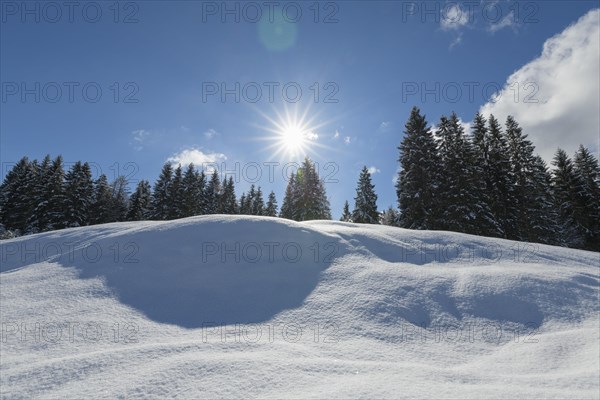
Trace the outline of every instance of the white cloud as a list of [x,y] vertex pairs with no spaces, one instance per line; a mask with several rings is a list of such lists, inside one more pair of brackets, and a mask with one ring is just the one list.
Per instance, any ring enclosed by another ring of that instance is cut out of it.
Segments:
[[491,23],[488,27],[488,32],[494,33],[501,30],[505,28],[511,28],[515,31],[518,26],[517,22],[516,24],[516,19],[514,15],[514,11],[511,11],[498,22],[496,23]]
[[459,29],[464,26],[469,22],[469,13],[461,8],[459,4],[455,3],[452,3],[442,9],[441,14],[441,18],[440,25],[443,30],[455,30]]
[[368,168],[368,172],[372,175],[376,173],[380,173],[381,172],[378,168],[374,166],[371,166]]
[[310,132],[306,132],[305,136],[308,140],[315,141],[319,138],[318,134],[312,131],[308,131]]
[[592,149],[597,149],[598,135],[600,128],[600,100],[598,95],[600,88],[600,51],[600,8],[591,11],[560,33],[546,41],[541,55],[512,74],[508,79],[498,98],[482,106],[480,110],[486,116],[492,113],[503,122],[509,114],[514,116],[536,147],[536,151],[549,163],[557,147],[561,147],[572,155],[580,143]]
[[333,136],[334,139],[338,139],[340,136],[340,134],[338,130],[336,130],[334,135]]
[[[444,31],[453,33],[453,38],[449,45],[449,51],[463,42],[464,34],[465,29],[473,29],[477,31],[484,29],[488,32],[493,34],[506,28],[511,28],[515,33],[519,27],[518,18],[515,14],[514,10],[506,10],[507,7],[499,6],[497,1],[491,1],[484,4],[482,0],[481,7],[475,7],[478,11],[474,11],[469,7],[461,7],[457,2],[448,2],[441,11],[440,28]],[[483,24],[475,19],[480,16],[484,21]],[[494,14],[500,20],[492,21],[491,19]],[[508,8],[511,5],[507,4]]]
[[344,136],[344,144],[349,145],[351,141],[351,140],[350,136],[346,136],[345,138]]
[[459,119],[459,121],[462,126],[464,130],[465,134],[469,135],[471,132],[471,130],[472,122],[466,122],[461,119]]
[[150,136],[150,132],[143,129],[139,129],[141,130],[136,130],[131,132],[131,133],[133,137],[133,141],[132,145],[133,145],[135,151],[141,151],[144,147],[144,145],[146,141],[149,137]]
[[387,121],[382,121],[379,127],[379,130],[382,132],[386,132],[390,129],[391,125],[391,122]]
[[468,10],[463,10],[458,3],[448,3],[441,11],[441,15],[440,26],[443,31],[455,31],[455,36],[449,45],[449,51],[463,42],[463,34],[460,30],[468,25],[470,17]]
[[132,133],[134,141],[141,142],[143,142],[150,134],[151,133],[147,131],[142,129],[140,130],[138,130],[132,131]]
[[466,123],[461,120],[461,122],[463,126],[465,132],[468,136],[471,132],[472,124],[471,122],[466,122]]
[[181,151],[168,158],[167,161],[176,164],[187,165],[191,163],[199,167],[205,167],[212,164],[213,165],[217,164],[226,160],[228,158],[222,153],[206,153],[199,149],[195,148],[189,148]]
[[206,138],[210,140],[219,135],[219,133],[214,129],[211,128],[209,129],[202,134],[206,137]]
[[463,34],[461,31],[450,44],[449,47],[450,51],[451,50],[458,45],[462,43]]

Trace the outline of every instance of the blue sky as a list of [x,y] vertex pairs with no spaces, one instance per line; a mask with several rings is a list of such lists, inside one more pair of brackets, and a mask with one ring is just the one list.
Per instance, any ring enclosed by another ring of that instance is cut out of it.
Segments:
[[[143,179],[155,180],[165,160],[212,160],[229,170],[238,169],[237,195],[247,189],[259,165],[263,177],[256,182],[264,191],[275,190],[280,205],[286,181],[282,177],[285,164],[301,160],[303,153],[292,154],[275,145],[278,115],[295,112],[306,115],[304,128],[311,132],[304,147],[307,155],[317,162],[325,178],[334,216],[339,217],[344,200],[354,198],[357,175],[363,165],[371,166],[381,209],[397,204],[392,180],[397,172],[397,149],[410,108],[417,104],[434,124],[441,115],[456,111],[466,124],[480,108],[497,114],[514,113],[537,145],[548,144],[548,148],[582,142],[597,151],[598,119],[577,117],[589,124],[565,134],[558,131],[547,140],[535,131],[541,129],[531,114],[555,115],[544,108],[530,109],[521,104],[528,93],[546,106],[565,111],[587,98],[569,99],[575,87],[588,88],[592,106],[596,106],[599,91],[597,77],[585,75],[598,70],[597,45],[590,54],[588,36],[597,37],[598,13],[578,24],[542,54],[544,43],[599,6],[597,1],[480,2],[395,2],[391,1],[283,2],[273,8],[274,22],[269,21],[269,7],[258,1],[263,21],[253,22],[256,8],[244,8],[246,3],[227,2],[229,8],[239,7],[239,23],[232,14],[223,14],[222,2],[178,1],[120,2],[117,14],[112,2],[78,3],[70,19],[67,7],[51,8],[40,2],[27,2],[32,13],[23,13],[21,2],[3,2],[0,45],[2,93],[0,117],[2,173],[24,155],[34,158],[62,154],[67,163],[85,159],[112,178],[118,171],[135,181]],[[483,88],[503,88],[510,76],[521,78],[518,101],[507,102],[507,88],[502,102],[488,104]],[[240,101],[205,92],[215,83],[233,89],[240,84]],[[421,99],[422,85],[435,91],[437,81],[439,102],[433,93]],[[268,101],[268,83],[276,86],[273,102]],[[262,88],[262,100],[253,103],[257,86]],[[549,79],[555,70],[561,78],[562,86]],[[565,116],[557,112],[555,119],[570,127]],[[303,93],[298,102],[293,102],[297,86]],[[469,97],[466,84],[474,85],[474,98]],[[287,84],[290,99],[283,96],[280,89]],[[461,95],[452,90],[456,84],[464,89]],[[103,91],[94,103],[97,88]],[[61,88],[61,98],[57,98],[56,86]],[[298,9],[303,15],[293,22]],[[417,95],[406,91],[418,87]],[[320,95],[315,99],[315,81]],[[103,13],[92,23],[98,10]]]

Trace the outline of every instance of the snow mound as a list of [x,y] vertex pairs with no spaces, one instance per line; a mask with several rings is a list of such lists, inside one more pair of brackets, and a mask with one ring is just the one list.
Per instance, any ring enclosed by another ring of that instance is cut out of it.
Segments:
[[242,216],[205,216],[165,222],[131,222],[62,230],[0,242],[0,324],[0,393],[3,398],[36,397],[209,397],[311,398],[400,397],[472,398],[557,397],[599,398],[599,281],[600,254],[596,253],[446,232],[418,231],[326,221],[300,223],[274,218]]

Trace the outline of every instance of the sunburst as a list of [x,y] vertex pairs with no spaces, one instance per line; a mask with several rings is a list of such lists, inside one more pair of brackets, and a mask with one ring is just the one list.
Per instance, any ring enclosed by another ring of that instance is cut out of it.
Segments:
[[265,150],[272,152],[274,157],[283,157],[287,160],[301,158],[305,156],[313,156],[317,153],[319,148],[327,148],[324,145],[319,143],[319,131],[325,127],[329,122],[316,123],[317,115],[309,117],[310,111],[310,106],[300,112],[298,105],[291,108],[285,107],[283,111],[274,110],[275,117],[271,117],[261,112],[261,114],[268,122],[268,126],[259,126],[260,129],[269,132],[268,136],[259,137],[258,139],[272,142],[266,146]]

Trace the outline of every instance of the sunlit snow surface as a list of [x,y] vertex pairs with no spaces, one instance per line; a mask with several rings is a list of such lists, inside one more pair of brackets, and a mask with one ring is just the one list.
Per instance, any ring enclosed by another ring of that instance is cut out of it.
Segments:
[[599,253],[588,252],[445,232],[419,231],[325,221],[302,223],[262,217],[205,216],[167,222],[120,223],[58,231],[1,242],[0,303],[0,391],[3,398],[379,398],[600,398]]

